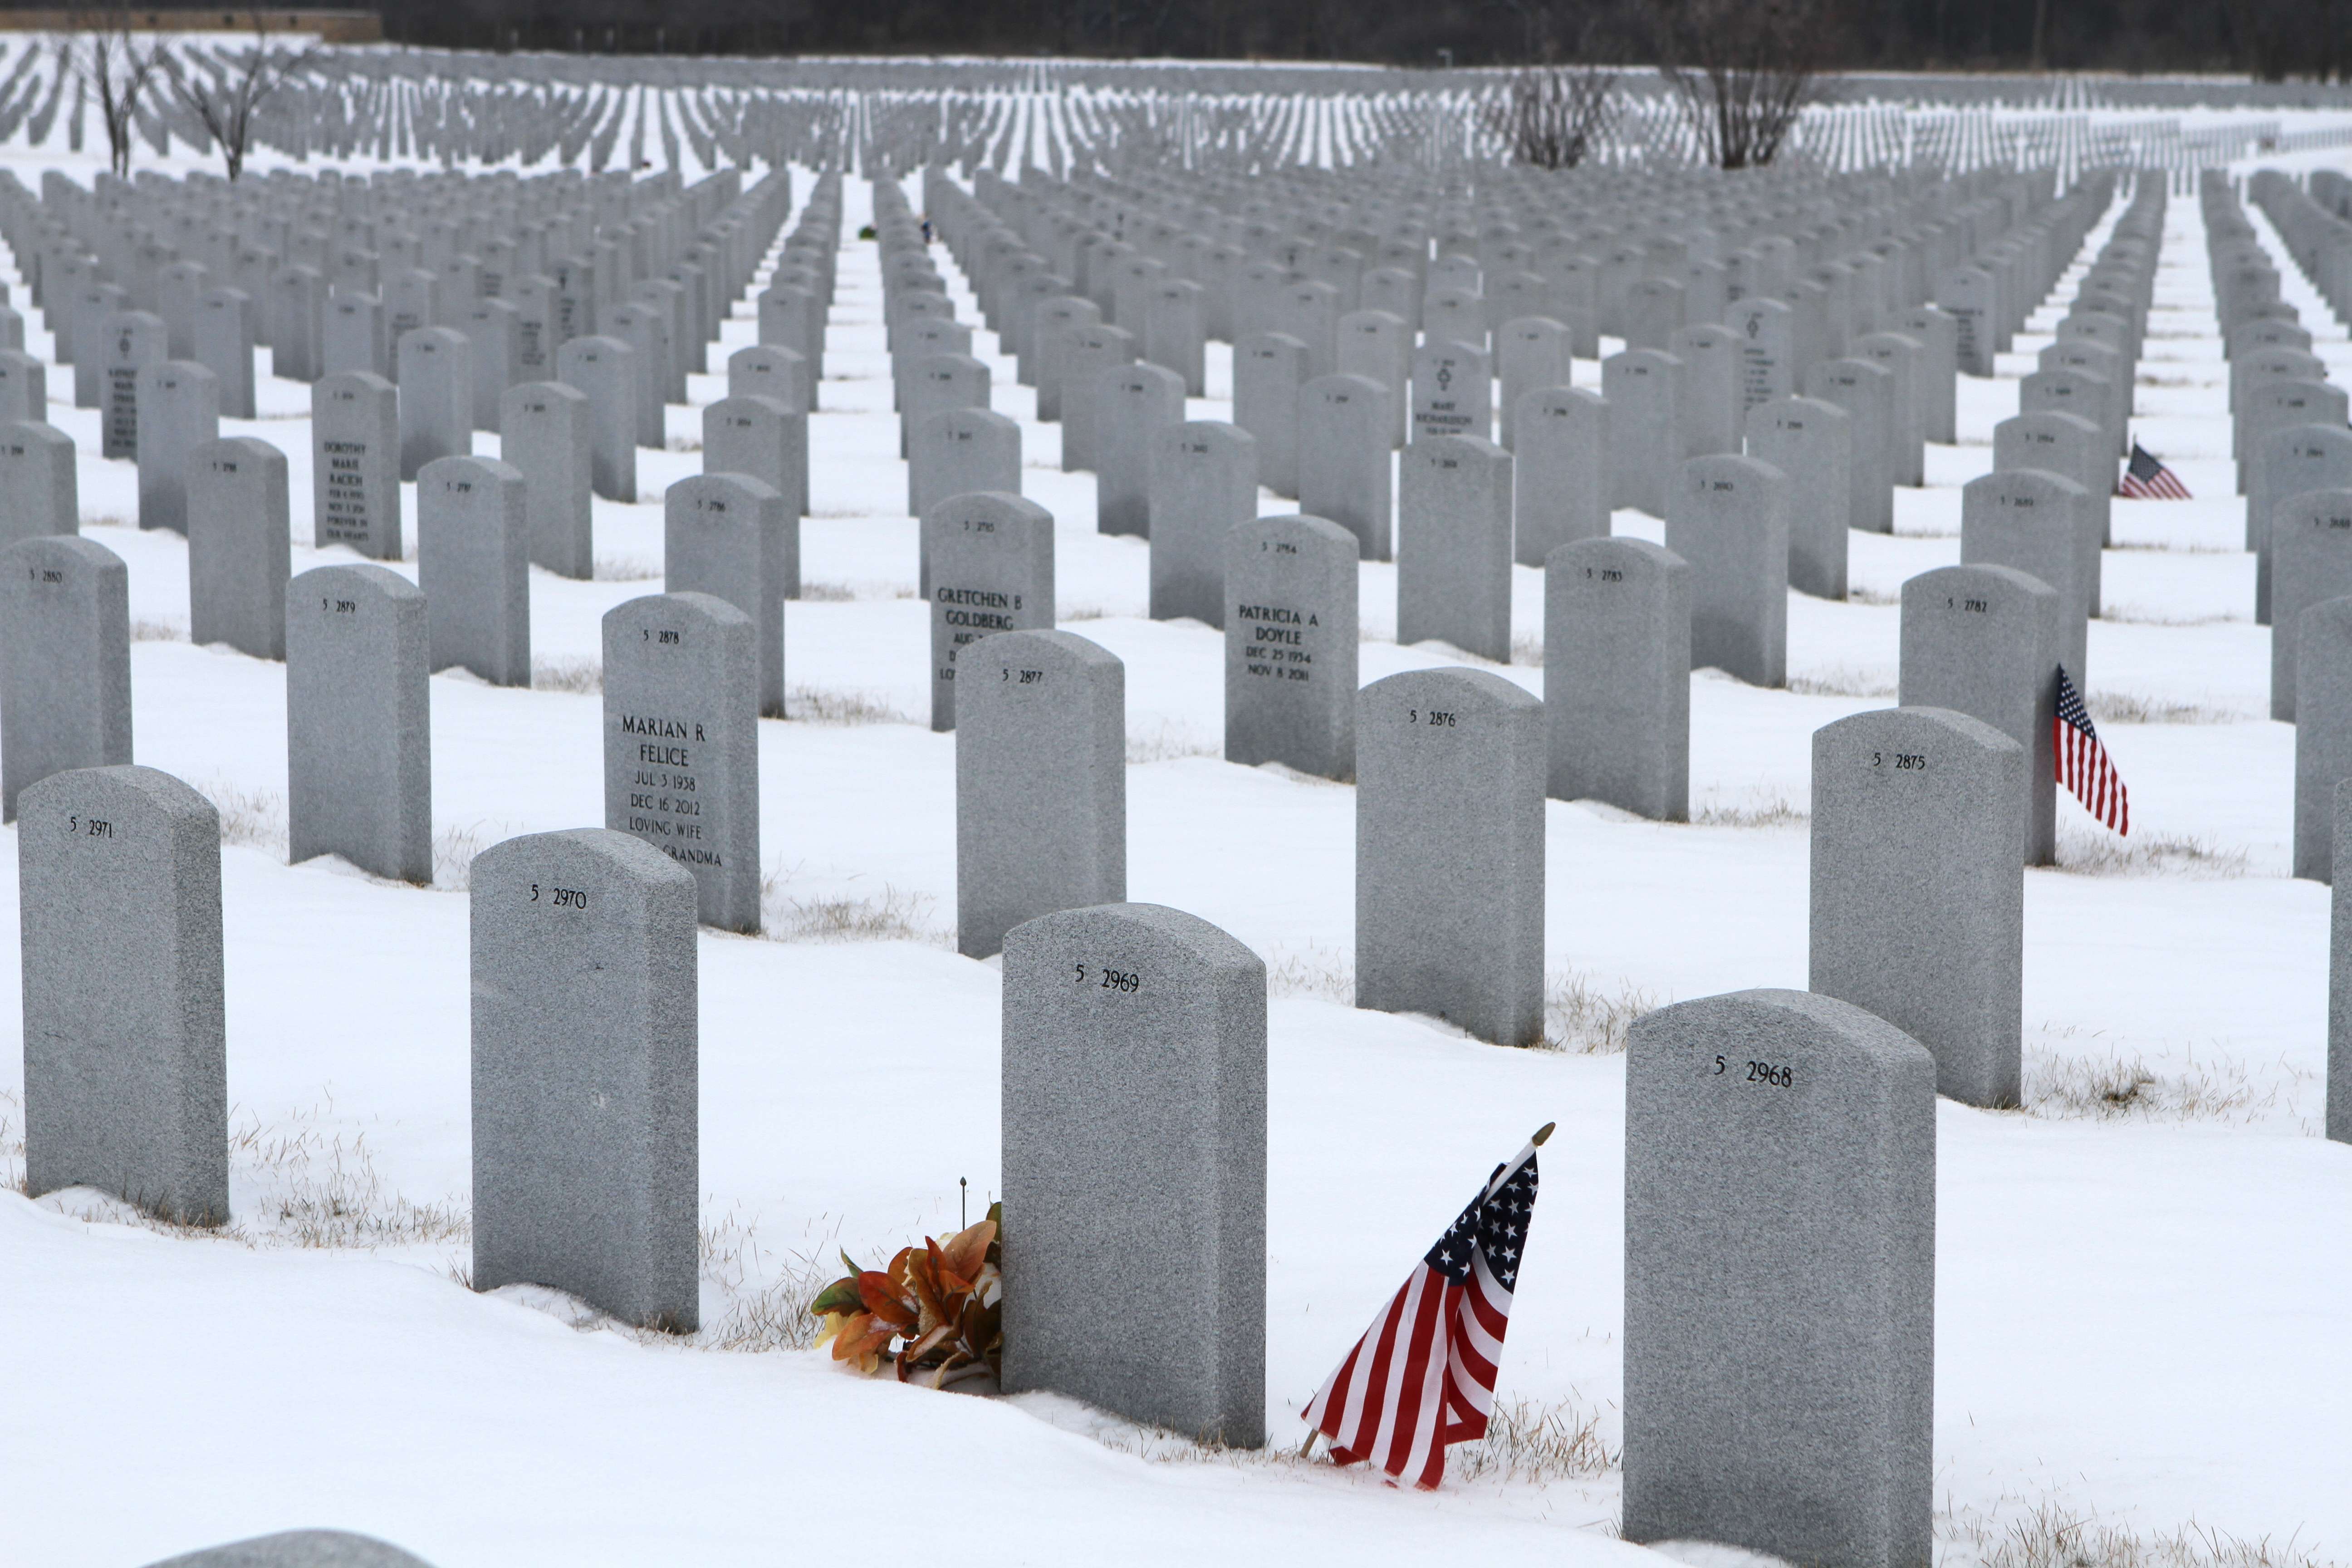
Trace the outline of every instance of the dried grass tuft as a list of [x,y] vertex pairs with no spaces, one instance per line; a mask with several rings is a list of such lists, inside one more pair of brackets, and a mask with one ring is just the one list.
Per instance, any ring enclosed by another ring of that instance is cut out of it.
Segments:
[[2212,724],[2245,721],[2252,716],[2239,711],[2123,692],[2099,691],[2087,698],[2087,707],[2095,724]]
[[231,1131],[229,1152],[233,1168],[249,1189],[230,1226],[216,1233],[255,1247],[363,1249],[467,1240],[470,1236],[470,1218],[458,1202],[419,1204],[388,1189],[373,1169],[365,1134],[330,1131],[322,1124],[331,1112],[331,1103],[267,1128],[250,1116]]
[[1586,1055],[1618,1054],[1626,1048],[1626,1033],[1632,1022],[1656,1009],[1658,1004],[1650,994],[1628,982],[1622,982],[1613,994],[1604,993],[1582,976],[1572,973],[1549,978],[1547,986],[1543,1047],[1549,1049]]
[[24,1117],[21,1099],[12,1091],[0,1089],[0,1188],[22,1194],[26,1192]]
[[[2210,1121],[2241,1125],[2294,1110],[2294,1093],[2311,1074],[2281,1060],[2279,1075],[2267,1082],[2258,1081],[2242,1061],[2223,1055],[2200,1058],[2191,1049],[2177,1062],[2152,1066],[2143,1056],[2095,1046],[2086,1054],[2065,1053],[2030,1042],[2023,1064],[2024,1110],[2036,1117],[2051,1120]],[[2079,1029],[2042,1029],[2041,1040],[2065,1040],[2081,1036]]]
[[1946,1519],[1947,1530],[1974,1549],[1980,1568],[2326,1568],[2325,1561],[2293,1539],[2242,1538],[2191,1521],[2173,1528],[2143,1532],[2100,1521],[2095,1514],[2045,1499],[2004,1521]]
[[1351,958],[1339,952],[1311,942],[1302,949],[1275,948],[1267,957],[1267,990],[1270,997],[1305,996],[1349,1006],[1354,1005],[1355,982]]
[[2196,837],[2151,833],[2125,837],[2070,823],[2062,826],[2056,842],[2056,871],[2083,876],[2168,876],[2204,879],[2229,879],[2247,875],[2249,856],[2245,849],[2219,847]]
[[166,620],[142,617],[131,621],[129,627],[129,640],[132,642],[152,641],[188,642],[191,633],[186,626]]
[[836,691],[795,685],[787,693],[786,712],[793,721],[823,724],[856,725],[883,723],[904,724],[915,722],[910,717],[889,704],[881,694],[863,691]]
[[886,884],[876,896],[833,894],[803,899],[786,895],[790,877],[779,869],[762,878],[763,933],[771,940],[784,942],[908,942],[944,947],[953,946],[953,932],[929,922],[935,900],[929,895],[903,891]]
[[2183,627],[2248,622],[2249,616],[2231,614],[2185,614],[2126,603],[2106,605],[2101,607],[2100,618],[2111,624]]
[[797,596],[801,601],[835,603],[854,601],[859,596],[845,584],[803,582]]
[[1610,1448],[1601,1432],[1602,1415],[1571,1395],[1548,1404],[1523,1398],[1496,1399],[1485,1438],[1454,1446],[1446,1455],[1446,1479],[1465,1482],[1481,1479],[1543,1484],[1557,1479],[1597,1478],[1619,1469],[1622,1452]]
[[599,582],[639,582],[658,580],[664,576],[664,569],[659,563],[629,557],[599,556],[593,562],[592,580]]
[[249,790],[215,779],[199,790],[213,802],[220,818],[220,842],[225,846],[247,846],[284,855],[289,847],[286,804],[275,792]]
[[1533,633],[1520,633],[1512,639],[1509,662],[1515,666],[1541,667],[1544,662],[1544,647],[1541,638]]
[[1715,801],[1703,805],[1690,817],[1692,826],[1748,828],[1777,827],[1809,823],[1809,812],[1797,806],[1783,795],[1759,791],[1741,800],[1731,802]]
[[485,823],[444,826],[436,832],[433,847],[433,887],[463,891],[470,887],[470,868],[474,859],[492,844],[491,828]]
[[1859,671],[1841,665],[1816,674],[1789,677],[1786,689],[1793,694],[1865,699],[1893,699],[1898,695],[1897,686],[1882,672]]
[[1846,603],[1874,607],[1897,607],[1901,603],[1899,592],[1888,593],[1861,585],[1850,584]]
[[601,662],[579,657],[534,660],[531,686],[534,690],[594,695],[603,691]]
[[803,1250],[770,1254],[759,1244],[756,1221],[743,1219],[739,1209],[698,1228],[698,1260],[704,1300],[716,1299],[717,1311],[706,1312],[702,1327],[688,1342],[701,1349],[743,1353],[807,1350],[814,1345],[820,1325],[808,1308],[840,1272],[835,1258],[837,1227]]
[[1126,763],[1134,765],[1196,757],[1216,757],[1222,755],[1222,747],[1204,741],[1190,731],[1171,724],[1162,723],[1148,732],[1129,734],[1126,742]]

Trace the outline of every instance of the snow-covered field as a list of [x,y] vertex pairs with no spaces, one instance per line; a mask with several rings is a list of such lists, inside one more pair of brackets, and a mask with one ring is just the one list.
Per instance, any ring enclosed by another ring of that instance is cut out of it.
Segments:
[[[509,835],[603,822],[598,697],[432,680],[436,888],[392,886],[333,862],[284,863],[284,668],[187,641],[185,545],[136,528],[133,467],[97,458],[97,413],[51,405],[79,446],[84,531],[130,563],[137,760],[185,778],[224,806],[233,1234],[164,1233],[85,1192],[23,1198],[18,1055],[0,1048],[0,1537],[6,1568],[123,1568],[213,1542],[307,1524],[377,1532],[445,1567],[836,1561],[865,1552],[989,1563],[1421,1562],[1440,1552],[1619,1557],[1614,1468],[1528,1442],[1427,1496],[1296,1460],[1297,1410],[1492,1163],[1556,1118],[1499,1393],[1528,1417],[1619,1442],[1622,1057],[1486,1047],[1423,1021],[1350,1009],[1352,790],[1220,761],[1222,638],[1203,626],[1146,619],[1146,547],[1095,533],[1092,476],[1059,473],[1057,437],[983,329],[999,410],[1023,420],[1026,493],[1055,513],[1061,622],[1127,662],[1130,897],[1197,912],[1257,949],[1272,971],[1267,1454],[1208,1453],[1050,1397],[981,1400],[860,1380],[791,1342],[794,1292],[844,1245],[866,1263],[984,1205],[997,1184],[998,970],[953,953],[953,740],[924,728],[927,630],[886,369],[875,246],[845,239],[802,540],[807,596],[787,610],[787,678],[803,719],[760,725],[769,935],[701,937],[701,1126],[706,1331],[684,1345],[615,1329],[545,1291],[467,1291],[467,856]],[[2089,1516],[2151,1540],[2194,1525],[2289,1556],[2352,1563],[2352,1149],[2321,1140],[2328,889],[2287,879],[2294,736],[2267,713],[2268,631],[2255,627],[2201,227],[2193,198],[2171,202],[2134,426],[2200,500],[2117,503],[2087,685],[2135,809],[2120,846],[2062,796],[2061,868],[2025,873],[2027,1110],[1939,1109],[1936,1464],[1939,1550],[1957,1563],[1990,1556],[2019,1521]],[[1548,964],[1564,1025],[1590,1038],[1626,1009],[1738,987],[1805,984],[1809,736],[1822,722],[1893,700],[1900,582],[1958,558],[1958,485],[1990,468],[1990,437],[2073,288],[2071,274],[1990,382],[1962,381],[1958,447],[1929,448],[1927,489],[1897,492],[1897,535],[1853,538],[1854,604],[1791,598],[1790,691],[1694,679],[1691,826],[1548,804]],[[699,467],[685,451],[640,454],[641,505],[596,504],[598,581],[532,578],[535,651],[551,679],[593,665],[603,612],[660,585],[661,487]],[[222,422],[289,454],[297,572],[348,552],[310,550],[308,388],[270,379],[258,420]],[[1363,566],[1364,680],[1462,657],[1394,643],[1394,568]],[[2337,379],[2352,374],[2352,345],[2255,214]],[[1539,690],[1540,574],[1517,568],[1515,680]],[[1230,356],[1217,345],[1195,417],[1226,417]],[[0,951],[15,946],[15,854],[0,850]],[[15,965],[0,965],[0,1027],[16,1027]],[[871,191],[850,180],[844,234],[866,221]],[[671,407],[673,441],[699,437],[698,410]],[[978,312],[941,249],[963,320]],[[723,342],[753,341],[746,302]]]

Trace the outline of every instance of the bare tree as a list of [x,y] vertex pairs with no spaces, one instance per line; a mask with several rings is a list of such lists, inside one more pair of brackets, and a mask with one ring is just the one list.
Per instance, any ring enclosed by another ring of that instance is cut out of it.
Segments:
[[257,10],[250,14],[254,37],[250,47],[219,59],[189,66],[167,56],[164,64],[175,97],[195,116],[220,146],[229,182],[238,179],[250,145],[252,116],[258,106],[279,89],[289,77],[307,67],[319,49],[315,43],[299,50],[270,45],[264,16]]
[[67,11],[67,34],[59,44],[60,53],[78,75],[84,89],[96,98],[108,137],[111,169],[118,176],[128,175],[136,111],[158,68],[160,46],[151,39],[142,43],[132,32],[132,14],[127,6],[69,6]]
[[1831,18],[1823,0],[1649,0],[1663,75],[1707,159],[1722,169],[1768,165],[1776,155],[1805,105],[1815,97],[1819,69],[1830,52]]
[[1616,74],[1601,65],[1533,68],[1516,74],[1503,97],[1489,102],[1483,114],[1487,129],[1504,140],[1514,161],[1544,169],[1574,167],[1584,160],[1605,132],[1615,112]]

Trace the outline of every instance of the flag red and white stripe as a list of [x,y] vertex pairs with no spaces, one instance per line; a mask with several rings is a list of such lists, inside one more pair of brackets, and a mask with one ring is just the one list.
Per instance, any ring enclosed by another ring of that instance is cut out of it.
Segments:
[[2145,500],[2185,500],[2193,499],[2183,482],[2166,466],[2135,441],[2127,466],[2114,493],[2120,498]]
[[2120,836],[2128,835],[2128,797],[2125,787],[2094,727],[2083,700],[2062,665],[2057,671],[2058,689],[2053,728],[2056,779],[2094,816]]
[[1497,1167],[1482,1191],[1454,1222],[1311,1401],[1303,1417],[1331,1442],[1331,1457],[1341,1465],[1368,1461],[1427,1490],[1442,1480],[1446,1446],[1485,1436],[1522,1254],[1538,1187],[1537,1147],[1551,1129],[1548,1126],[1511,1162]]

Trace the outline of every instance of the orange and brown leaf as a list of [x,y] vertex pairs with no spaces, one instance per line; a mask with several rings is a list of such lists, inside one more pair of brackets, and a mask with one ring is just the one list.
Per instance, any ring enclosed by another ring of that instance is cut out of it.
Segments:
[[868,1271],[858,1279],[858,1286],[861,1298],[866,1310],[882,1322],[898,1330],[911,1330],[917,1326],[919,1315],[916,1305],[906,1299],[887,1276]]
[[976,1280],[996,1236],[997,1226],[993,1219],[985,1219],[950,1237],[939,1249],[948,1268],[965,1281]]

